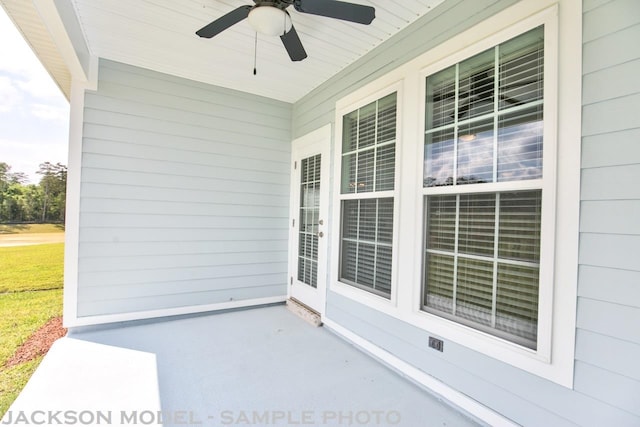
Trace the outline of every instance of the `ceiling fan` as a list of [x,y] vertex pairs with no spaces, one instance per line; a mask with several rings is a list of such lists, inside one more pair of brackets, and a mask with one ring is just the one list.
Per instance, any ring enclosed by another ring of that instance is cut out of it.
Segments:
[[292,61],[300,61],[306,58],[307,54],[293,25],[289,13],[285,10],[292,5],[298,12],[338,19],[368,25],[375,19],[375,11],[374,7],[333,0],[254,0],[255,6],[246,5],[239,7],[196,31],[197,35],[204,38],[211,38],[246,18],[254,29],[260,33],[274,36],[279,35],[282,42]]

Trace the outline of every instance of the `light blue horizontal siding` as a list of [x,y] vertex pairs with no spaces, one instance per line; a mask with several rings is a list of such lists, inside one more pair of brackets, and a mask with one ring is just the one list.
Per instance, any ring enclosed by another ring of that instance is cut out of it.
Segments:
[[[563,387],[447,340],[442,354],[427,347],[430,333],[329,291],[326,316],[362,337],[470,397],[524,426],[640,426],[640,403],[638,359],[640,352],[639,332],[640,318],[640,231],[637,220],[640,196],[640,116],[638,112],[640,97],[637,74],[640,57],[640,3],[633,0],[584,0],[583,5],[583,116],[582,129],[581,222],[575,380],[573,390]],[[299,136],[333,121],[336,101],[421,53],[425,52],[473,24],[513,3],[508,1],[468,1],[448,0],[415,24],[391,39],[295,104],[293,113],[294,135]]]
[[586,363],[592,366],[597,366],[604,370],[619,374],[634,380],[640,381],[640,363],[637,363],[640,358],[640,345],[629,341],[622,340],[606,335],[601,334],[584,329],[580,329],[577,335],[576,350],[576,360]]
[[640,2],[631,0],[616,0],[608,2],[585,1],[583,41],[583,139],[581,197],[579,295],[577,324],[575,389],[636,416],[640,426],[640,372],[638,365],[640,354],[640,276],[640,228],[638,220],[640,212],[640,145],[640,117],[637,112],[640,101],[640,86],[637,78],[640,70]]
[[602,233],[619,234],[640,235],[640,207],[640,200],[600,200],[596,201],[582,201],[581,230],[586,233]]
[[[640,150],[637,149],[637,145],[640,138],[640,128],[583,137],[582,165],[586,172],[591,168],[611,166],[630,165],[634,165],[640,163]],[[590,189],[591,185],[586,188]]]
[[[137,242],[118,242],[118,256],[129,257],[134,255],[139,257],[148,256],[198,255],[235,253],[258,252],[273,250],[278,251],[285,251],[289,248],[287,239],[277,240],[272,239],[260,240],[252,239],[243,241],[239,240],[228,241],[220,240],[195,240],[152,242],[143,243]],[[110,242],[97,242],[80,242],[80,252],[84,258],[103,258],[112,254]]]
[[118,63],[100,60],[98,91],[86,93],[84,114],[78,288],[78,313],[80,317],[131,313],[286,295],[291,106],[285,103],[211,86]]
[[[583,51],[583,71],[585,75],[593,72],[622,64],[626,62],[637,60],[640,55],[640,44],[628,42],[640,39],[640,27],[636,24],[619,31],[608,34],[587,43],[585,43]],[[620,0],[616,0],[593,10],[591,13],[596,14],[596,18],[594,18],[590,27],[585,26],[583,34],[587,39],[590,35],[598,25],[603,25],[598,20],[597,16],[606,8],[610,7]],[[636,18],[638,14],[637,9],[637,2],[634,2],[633,8],[626,10],[628,17]],[[619,19],[626,19],[626,17],[619,17]]]

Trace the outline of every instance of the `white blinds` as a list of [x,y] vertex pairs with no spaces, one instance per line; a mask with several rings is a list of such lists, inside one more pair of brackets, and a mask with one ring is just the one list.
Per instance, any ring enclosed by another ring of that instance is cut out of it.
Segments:
[[396,92],[367,105],[344,116],[343,121],[342,170],[342,193],[359,193],[390,190],[394,190],[395,170],[396,107]]
[[542,173],[542,114],[544,58],[543,28],[540,27],[428,77],[427,82],[424,182],[424,187],[507,181],[540,178]]
[[379,197],[376,193],[394,189],[395,174],[396,120],[397,94],[393,93],[387,96],[343,116],[343,130],[341,194],[353,194],[357,197],[342,201],[342,220],[339,277],[341,281],[388,298],[391,292],[392,249],[394,198],[387,195]]
[[319,205],[321,162],[321,155],[317,155],[302,159],[301,166],[300,189],[299,228],[298,239],[298,270],[297,279],[315,288],[317,287],[318,238]]
[[426,283],[424,304],[428,310],[440,312],[448,317],[457,318],[465,323],[469,320],[476,327],[535,348],[537,324],[539,256],[540,252],[539,242],[541,219],[541,190],[466,195],[428,196],[426,200],[426,220],[425,279]]
[[[543,131],[543,28],[539,27],[428,77],[427,84],[424,168],[425,222],[423,309],[534,349],[537,345],[538,302],[542,191],[537,183],[528,187],[533,189],[496,192],[475,187],[473,194],[464,192],[472,184],[482,186],[489,183],[537,180],[542,177]],[[441,186],[452,186],[459,190],[446,194],[438,191]]]
[[364,287],[377,294],[389,296],[391,288],[391,266],[393,215],[393,198],[353,200],[343,200],[343,215],[341,265],[340,274],[341,280]]

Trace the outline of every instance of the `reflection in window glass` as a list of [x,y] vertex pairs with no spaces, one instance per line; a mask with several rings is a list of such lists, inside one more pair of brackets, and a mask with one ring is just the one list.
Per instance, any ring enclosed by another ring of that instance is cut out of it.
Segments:
[[537,179],[542,177],[543,124],[542,115],[542,104],[532,108],[502,115],[499,119],[498,126],[498,181],[508,181],[528,179]]
[[[542,26],[511,40],[430,76],[426,80],[426,119],[424,155],[424,187],[485,183],[529,179],[537,179],[542,177],[543,118],[542,114],[544,41]],[[498,78],[496,82],[496,63],[499,67]]]
[[[424,155],[424,239],[423,310],[533,349],[537,349],[538,299],[540,259],[543,158],[543,133],[544,28],[539,27],[427,77]],[[508,182],[529,180],[517,186]]]
[[424,169],[424,186],[428,187],[449,185],[453,185],[454,143],[454,131],[451,127],[450,129],[443,130],[430,133],[425,136]]
[[457,172],[456,184],[484,183],[493,181],[493,164],[494,142],[493,119],[469,123],[460,126],[458,133]]

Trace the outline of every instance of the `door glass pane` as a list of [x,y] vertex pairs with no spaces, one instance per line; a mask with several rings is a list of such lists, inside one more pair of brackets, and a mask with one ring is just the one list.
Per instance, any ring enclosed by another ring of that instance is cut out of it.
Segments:
[[299,216],[298,253],[298,270],[297,279],[302,282],[315,288],[317,287],[318,237],[319,202],[320,186],[321,155],[316,155],[302,160],[301,165],[300,199]]

